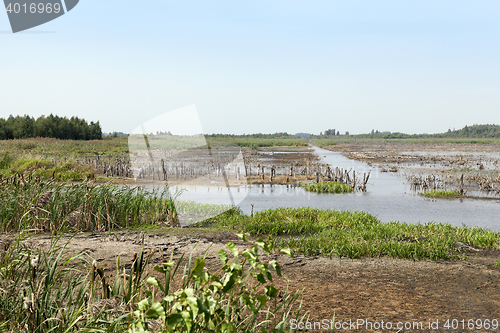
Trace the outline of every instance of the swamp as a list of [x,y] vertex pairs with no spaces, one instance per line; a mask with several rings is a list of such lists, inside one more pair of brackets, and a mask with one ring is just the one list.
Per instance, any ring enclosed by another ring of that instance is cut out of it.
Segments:
[[207,145],[181,150],[156,148],[153,136],[146,150],[137,149],[126,137],[82,142],[51,139],[0,140],[0,205],[1,251],[0,329],[11,332],[47,332],[204,331],[208,329],[227,331],[294,331],[289,325],[291,319],[317,321],[335,314],[335,323],[358,319],[415,322],[456,318],[500,318],[500,255],[498,142],[483,144],[359,139],[339,140],[323,146],[313,140],[298,144],[261,139],[239,145],[237,140],[209,141]]

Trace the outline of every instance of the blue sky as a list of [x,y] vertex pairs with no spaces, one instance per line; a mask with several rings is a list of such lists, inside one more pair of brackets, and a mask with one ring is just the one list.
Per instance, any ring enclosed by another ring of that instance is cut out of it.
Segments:
[[195,104],[205,132],[244,133],[285,131],[318,133],[331,128],[358,134],[372,130],[434,133],[477,123],[500,123],[500,3],[496,1],[317,1],[110,1],[82,0],[72,11],[58,19],[23,33],[11,34],[6,12],[0,15],[0,117],[19,114],[38,116],[42,114],[75,115],[91,120],[100,120],[104,131],[130,132],[141,123],[169,111]]

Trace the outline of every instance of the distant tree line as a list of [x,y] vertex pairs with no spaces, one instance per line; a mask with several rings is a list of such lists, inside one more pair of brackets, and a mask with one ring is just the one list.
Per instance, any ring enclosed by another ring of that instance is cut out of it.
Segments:
[[[373,129],[370,133],[356,135],[356,137],[365,138],[393,139],[430,138],[500,138],[500,125],[487,124],[485,125],[481,125],[465,126],[464,128],[457,130],[453,130],[449,129],[446,133],[428,134],[409,134],[398,132],[382,132]],[[331,136],[335,130],[328,130],[320,134],[320,136]],[[346,131],[346,135],[350,134]]]
[[459,130],[453,130],[449,129],[448,132],[441,134],[444,137],[459,137],[482,138],[500,138],[500,125],[487,124],[485,125],[480,125],[466,126]]
[[77,140],[102,140],[102,130],[99,121],[87,123],[84,119],[73,117],[69,118],[51,115],[47,117],[43,116],[36,119],[27,115],[23,116],[10,116],[8,119],[0,118],[0,140],[11,139],[18,139],[40,137]]

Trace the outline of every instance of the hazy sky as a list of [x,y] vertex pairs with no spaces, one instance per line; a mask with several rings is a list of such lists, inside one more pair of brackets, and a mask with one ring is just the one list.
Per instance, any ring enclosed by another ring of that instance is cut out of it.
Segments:
[[34,116],[51,113],[100,121],[104,131],[130,132],[142,123],[166,112],[195,104],[205,133],[304,132],[318,133],[330,128],[357,133],[368,132],[372,129],[413,133],[434,133],[477,123],[500,123],[500,1],[421,1],[326,0],[240,1],[153,1],[81,0],[77,7],[58,19],[23,33],[11,34],[6,12],[0,15],[0,117],[28,114]]

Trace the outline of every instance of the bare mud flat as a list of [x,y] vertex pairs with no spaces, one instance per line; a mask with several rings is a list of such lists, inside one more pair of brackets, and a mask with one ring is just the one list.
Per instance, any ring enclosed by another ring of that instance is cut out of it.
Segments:
[[[367,329],[364,325],[353,330],[347,323],[361,321],[392,323],[395,327],[398,322],[422,322],[424,332],[494,332],[499,330],[469,329],[448,330],[442,326],[449,319],[466,320],[500,320],[500,269],[494,266],[500,255],[499,250],[465,250],[466,260],[441,261],[415,261],[385,258],[367,258],[359,260],[299,256],[292,258],[285,256],[278,257],[284,274],[290,280],[289,284],[283,279],[276,280],[280,290],[286,290],[287,284],[291,291],[304,289],[302,309],[309,312],[311,323],[331,319],[334,314],[338,324],[346,323],[338,332],[385,332],[398,330]],[[159,263],[163,257],[173,255],[178,259],[183,253],[201,256],[209,246],[208,266],[218,267],[220,262],[216,253],[229,239],[243,247],[243,243],[231,232],[213,233],[193,228],[178,229],[163,229],[145,233],[128,231],[108,233],[82,233],[69,240],[68,249],[77,253],[85,252],[105,270],[105,275],[113,275],[116,270],[116,262],[119,255],[122,263],[131,263],[134,253],[139,252],[142,245],[150,251],[155,250],[152,263]],[[51,236],[42,234],[29,239],[30,246],[43,248],[49,245]],[[439,320],[439,330],[428,329],[429,321]],[[404,329],[398,332],[414,332],[420,330]],[[309,332],[328,331],[320,329],[310,329]]]

